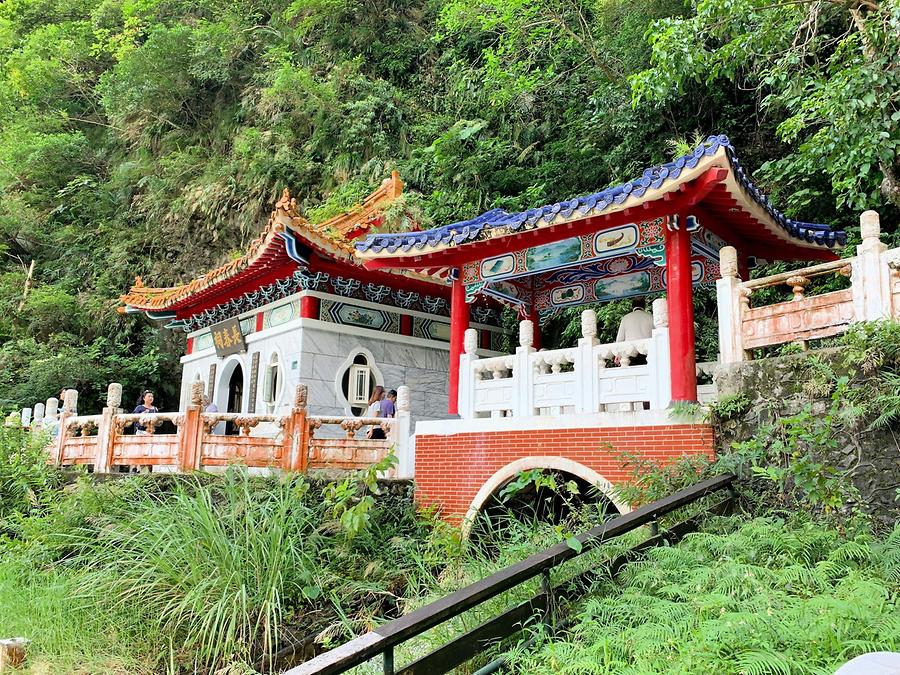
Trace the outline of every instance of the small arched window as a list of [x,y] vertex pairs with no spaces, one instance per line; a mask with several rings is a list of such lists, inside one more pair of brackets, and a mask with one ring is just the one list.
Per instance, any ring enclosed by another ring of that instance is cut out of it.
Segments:
[[342,379],[342,387],[344,395],[355,415],[361,415],[366,411],[369,399],[374,391],[375,384],[371,368],[365,355],[360,353],[356,355],[351,365],[345,372]]
[[266,366],[264,375],[262,396],[264,401],[270,412],[274,411],[278,401],[280,392],[280,387],[282,378],[281,367],[277,353],[273,353],[270,358],[269,362]]

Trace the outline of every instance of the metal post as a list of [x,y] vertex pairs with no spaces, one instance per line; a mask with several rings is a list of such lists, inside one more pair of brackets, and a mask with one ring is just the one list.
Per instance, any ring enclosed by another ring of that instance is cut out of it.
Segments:
[[394,667],[394,654],[393,647],[390,647],[383,652],[383,671],[384,675],[394,675],[395,672]]
[[548,569],[541,572],[541,592],[546,596],[546,609],[544,614],[543,621],[546,626],[551,628],[555,612],[553,590],[551,585],[550,570]]
[[650,533],[652,537],[658,536],[659,532],[659,524],[657,520],[653,520],[650,524]]

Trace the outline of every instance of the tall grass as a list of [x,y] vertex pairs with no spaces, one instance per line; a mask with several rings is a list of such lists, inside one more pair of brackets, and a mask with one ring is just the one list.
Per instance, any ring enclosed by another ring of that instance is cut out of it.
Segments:
[[29,562],[4,555],[0,559],[0,633],[5,637],[21,636],[29,639],[29,672],[53,674],[60,673],[87,675],[113,674],[118,675],[148,675],[158,672],[156,653],[162,647],[142,632],[133,617],[120,613],[99,613],[78,599],[78,592],[85,582],[83,575],[52,569],[35,569]]
[[171,637],[178,661],[190,661],[195,668],[211,669],[233,662],[250,664],[274,653],[286,614],[320,595],[319,579],[324,575],[318,561],[322,546],[329,541],[319,533],[320,516],[306,497],[310,485],[298,475],[261,486],[244,472],[232,471],[212,490],[191,479],[177,484],[172,493],[161,496],[148,492],[128,506],[130,510],[105,514],[99,523],[70,535],[78,553],[70,564],[90,570],[84,600],[119,611],[126,606],[136,608],[153,630]]

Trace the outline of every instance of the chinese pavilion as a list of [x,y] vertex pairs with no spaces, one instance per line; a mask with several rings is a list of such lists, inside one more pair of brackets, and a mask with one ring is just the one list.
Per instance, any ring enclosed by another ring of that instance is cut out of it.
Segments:
[[[668,409],[673,401],[698,401],[697,369],[713,370],[717,364],[695,364],[693,287],[715,283],[721,272],[733,279],[757,260],[832,260],[845,235],[826,226],[791,220],[772,207],[742,168],[726,136],[712,136],[687,156],[646,170],[637,179],[581,197],[516,213],[495,209],[464,221],[420,232],[371,234],[356,244],[356,253],[370,271],[399,270],[443,276],[451,280],[450,409],[462,419],[416,423],[415,470],[417,501],[437,504],[448,518],[469,521],[505,484],[527,469],[551,470],[574,476],[595,487],[617,511],[628,510],[613,485],[632,480],[632,469],[620,459],[625,453],[654,464],[666,464],[686,454],[714,455],[713,428],[700,417],[672,417]],[[599,344],[595,311],[583,310],[578,344],[548,351],[540,349],[537,322],[563,308],[632,296],[666,294],[653,301],[653,328],[650,338]],[[519,307],[520,339],[514,354],[485,358],[476,353],[477,331],[470,328],[470,302],[487,296]],[[728,333],[720,327],[720,349],[725,350]],[[703,397],[715,396],[714,386],[704,385]]]
[[451,278],[450,411],[456,413],[459,387],[459,361],[469,320],[469,305],[476,297],[492,297],[519,306],[521,315],[542,319],[565,307],[661,292],[667,295],[670,336],[671,398],[677,401],[697,401],[692,287],[715,282],[719,275],[719,249],[728,244],[739,250],[739,266],[745,270],[756,260],[829,260],[835,258],[834,248],[845,242],[845,233],[831,230],[828,226],[794,221],[773,208],[741,166],[726,136],[712,136],[687,156],[644,171],[640,178],[588,195],[512,214],[496,208],[470,219],[426,231],[372,234],[356,244],[356,252],[369,271],[396,270],[442,275]]
[[[281,413],[289,408],[295,383],[310,384],[310,409],[317,414],[335,415],[360,414],[374,385],[411,387],[413,416],[435,418],[446,414],[449,325],[449,288],[442,281],[411,270],[366,270],[354,259],[353,240],[383,225],[387,208],[402,194],[403,184],[396,172],[358,206],[317,225],[299,215],[296,202],[285,189],[260,236],[251,243],[243,255],[185,284],[167,288],[149,288],[138,278],[129,292],[121,297],[123,312],[141,312],[187,334],[186,353],[183,357],[181,409],[187,405],[191,382],[198,376],[207,383],[208,396],[220,412]],[[484,302],[472,307],[472,316],[480,331],[480,347],[487,351],[496,349],[500,333],[497,306]]]

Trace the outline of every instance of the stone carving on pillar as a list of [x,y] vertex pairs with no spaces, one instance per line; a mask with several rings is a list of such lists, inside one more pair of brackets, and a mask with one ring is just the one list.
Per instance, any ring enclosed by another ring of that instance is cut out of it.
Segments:
[[107,396],[107,408],[118,409],[121,407],[122,395],[122,384],[113,382],[108,385]]
[[307,409],[308,393],[307,385],[301,383],[297,385],[295,390],[294,407],[298,409]]
[[588,339],[593,339],[597,337],[597,321],[596,312],[591,309],[587,309],[581,312],[581,325],[582,337]]
[[720,249],[719,254],[719,261],[720,271],[723,278],[730,277],[739,277],[739,270],[737,254],[737,250],[731,246],[725,246]]
[[464,332],[464,354],[475,354],[477,349],[478,337],[478,330],[469,328]]
[[533,347],[534,341],[534,326],[532,320],[524,320],[519,322],[519,340],[520,346],[529,348]]
[[191,385],[191,395],[190,404],[196,406],[201,406],[203,402],[204,392],[204,384],[198,372],[195,378]]
[[398,411],[405,412],[410,412],[410,391],[408,386],[404,385],[398,387],[396,407]]
[[664,298],[656,298],[652,304],[652,311],[654,328],[661,328],[668,327],[669,321],[667,300]]

